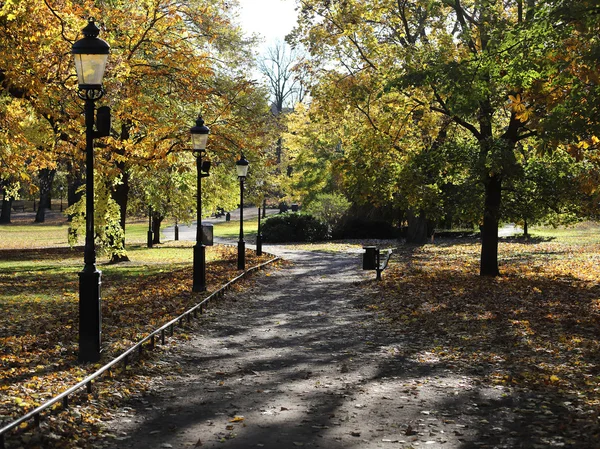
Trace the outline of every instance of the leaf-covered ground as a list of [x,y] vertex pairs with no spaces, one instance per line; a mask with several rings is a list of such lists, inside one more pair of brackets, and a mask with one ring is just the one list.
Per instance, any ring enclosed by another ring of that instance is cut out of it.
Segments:
[[[0,249],[0,427],[75,384],[156,328],[182,313],[202,298],[239,274],[235,248],[222,246],[210,247],[207,252],[207,283],[209,290],[207,294],[191,293],[192,271],[190,263],[181,261],[191,257],[191,242],[172,242],[168,245],[150,250],[133,247],[130,255],[136,262],[114,265],[100,265],[102,272],[103,354],[100,365],[81,365],[77,363],[78,303],[78,271],[82,269],[81,251],[64,248],[32,249]],[[110,402],[143,390],[149,381],[147,371],[140,369],[100,381],[90,401],[85,401],[68,411],[49,416],[43,424],[52,428],[45,433],[56,440],[52,447],[92,447],[98,423],[109,414]],[[269,256],[256,257],[253,252],[247,252],[247,267],[268,260]],[[25,447],[39,447],[31,433],[25,433],[20,441]]]
[[600,285],[600,245],[594,241],[573,238],[569,240],[542,239],[529,241],[504,239],[499,248],[502,276],[494,279],[478,277],[478,268],[480,245],[476,240],[438,240],[433,244],[417,247],[400,246],[378,287],[376,296],[368,307],[378,311],[397,330],[409,337],[410,344],[389,349],[395,354],[424,363],[443,364],[453,369],[477,376],[482,382],[507,386],[519,394],[531,394],[531,409],[555,419],[552,423],[563,427],[567,445],[585,435],[585,441],[600,441]]
[[[520,398],[513,408],[527,428],[543,441],[546,433],[563,436],[539,447],[594,447],[592,441],[600,441],[600,355],[598,339],[600,328],[600,266],[600,241],[597,226],[547,238],[503,240],[500,246],[502,276],[495,279],[478,277],[480,243],[475,239],[436,239],[435,243],[417,247],[399,245],[381,283],[367,282],[378,293],[367,297],[367,308],[376,311],[392,332],[406,337],[388,348],[390,357],[406,358],[424,366],[440,366],[488,385],[502,387],[508,398]],[[63,248],[36,250],[0,250],[0,356],[2,360],[0,391],[0,421],[6,423],[78,381],[95,368],[76,364],[77,273],[81,268],[81,252]],[[103,288],[105,360],[194,303],[197,295],[191,293],[191,248],[180,242],[172,242],[152,250],[132,249],[133,260],[146,259],[146,264],[132,263],[114,267],[103,265]],[[103,437],[97,434],[103,420],[111,418],[111,404],[143,391],[156,377],[166,379],[175,367],[155,361],[101,380],[90,401],[77,402],[67,411],[58,411],[44,419],[43,445],[38,434],[29,432],[20,433],[15,447],[96,447]],[[236,274],[234,249],[214,248],[209,258],[226,260],[209,264],[209,285],[213,288]],[[336,242],[317,246],[322,251],[359,252],[364,242]],[[249,264],[256,261],[248,252]],[[311,245],[297,249],[315,249]]]

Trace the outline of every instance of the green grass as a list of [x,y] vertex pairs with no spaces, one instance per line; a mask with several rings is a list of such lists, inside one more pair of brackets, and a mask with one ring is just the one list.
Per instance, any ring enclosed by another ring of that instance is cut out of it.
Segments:
[[137,221],[133,222],[128,222],[126,225],[126,237],[125,239],[127,244],[145,243],[147,242],[148,222],[146,221]]
[[68,225],[66,222],[62,224],[20,224],[0,225],[0,248],[36,248],[45,247],[68,246]]
[[[70,248],[67,238],[68,222],[59,223],[50,223],[32,224],[23,222],[0,226],[0,276],[8,276],[26,273],[39,273],[45,276],[74,277],[83,268],[83,240],[74,248]],[[97,264],[105,275],[123,278],[145,274],[150,274],[191,265],[193,258],[192,246],[194,242],[178,241],[167,241],[150,249],[146,245],[148,225],[145,221],[127,223],[126,232],[127,251],[130,261],[124,264],[109,265],[107,255],[97,254]],[[207,262],[217,259],[210,249],[207,253]]]
[[[213,231],[215,237],[228,238],[237,238],[239,235],[239,228],[240,226],[239,221],[229,221],[231,222],[226,222],[214,224]],[[254,219],[244,220],[244,236],[255,236],[257,232],[258,227],[257,218],[252,218]]]
[[530,231],[531,236],[535,238],[550,239],[560,243],[584,245],[591,245],[600,244],[600,224],[591,222],[584,222],[569,226],[563,226],[555,228],[551,227],[534,226]]

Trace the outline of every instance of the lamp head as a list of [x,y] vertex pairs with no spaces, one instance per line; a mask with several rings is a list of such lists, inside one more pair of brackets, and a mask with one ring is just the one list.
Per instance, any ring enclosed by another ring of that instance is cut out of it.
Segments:
[[106,65],[110,51],[110,47],[108,43],[98,37],[100,31],[94,22],[94,18],[90,18],[87,25],[82,31],[84,37],[75,42],[72,47],[72,53],[75,59],[75,63],[78,79],[79,89],[84,90],[101,90]]
[[191,136],[192,142],[192,146],[194,153],[198,155],[206,149],[207,141],[209,132],[210,132],[209,128],[204,125],[204,120],[200,114],[196,120],[196,125],[190,129]]
[[236,162],[236,169],[238,177],[242,180],[246,178],[249,166],[249,161],[245,158],[243,154],[242,154],[240,159]]

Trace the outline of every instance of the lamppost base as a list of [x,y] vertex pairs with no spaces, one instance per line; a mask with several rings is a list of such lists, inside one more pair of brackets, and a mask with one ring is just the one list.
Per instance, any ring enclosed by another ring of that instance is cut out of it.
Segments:
[[102,319],[101,308],[101,272],[96,269],[95,266],[89,267],[86,266],[83,271],[79,273],[80,282],[79,283],[79,349],[78,358],[79,362],[96,362],[100,360],[101,354],[101,323]]
[[256,254],[257,256],[261,256],[263,254],[262,247],[262,235],[259,233],[256,238]]
[[205,252],[206,246],[203,244],[195,244],[193,252],[193,283],[192,292],[202,292],[207,290],[206,283],[206,265]]
[[245,270],[245,242],[243,241],[239,241],[238,244],[238,270]]

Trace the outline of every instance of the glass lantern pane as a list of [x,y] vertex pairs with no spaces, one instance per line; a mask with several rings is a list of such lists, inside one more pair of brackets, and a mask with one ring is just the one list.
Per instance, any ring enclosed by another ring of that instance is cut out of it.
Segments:
[[238,177],[246,177],[247,175],[248,170],[248,166],[247,164],[245,165],[236,165],[236,168]]
[[208,134],[204,134],[194,133],[192,135],[191,133],[192,139],[192,148],[195,150],[202,150],[206,149]]
[[79,85],[96,86],[101,86],[108,58],[108,54],[74,54],[75,62]]

